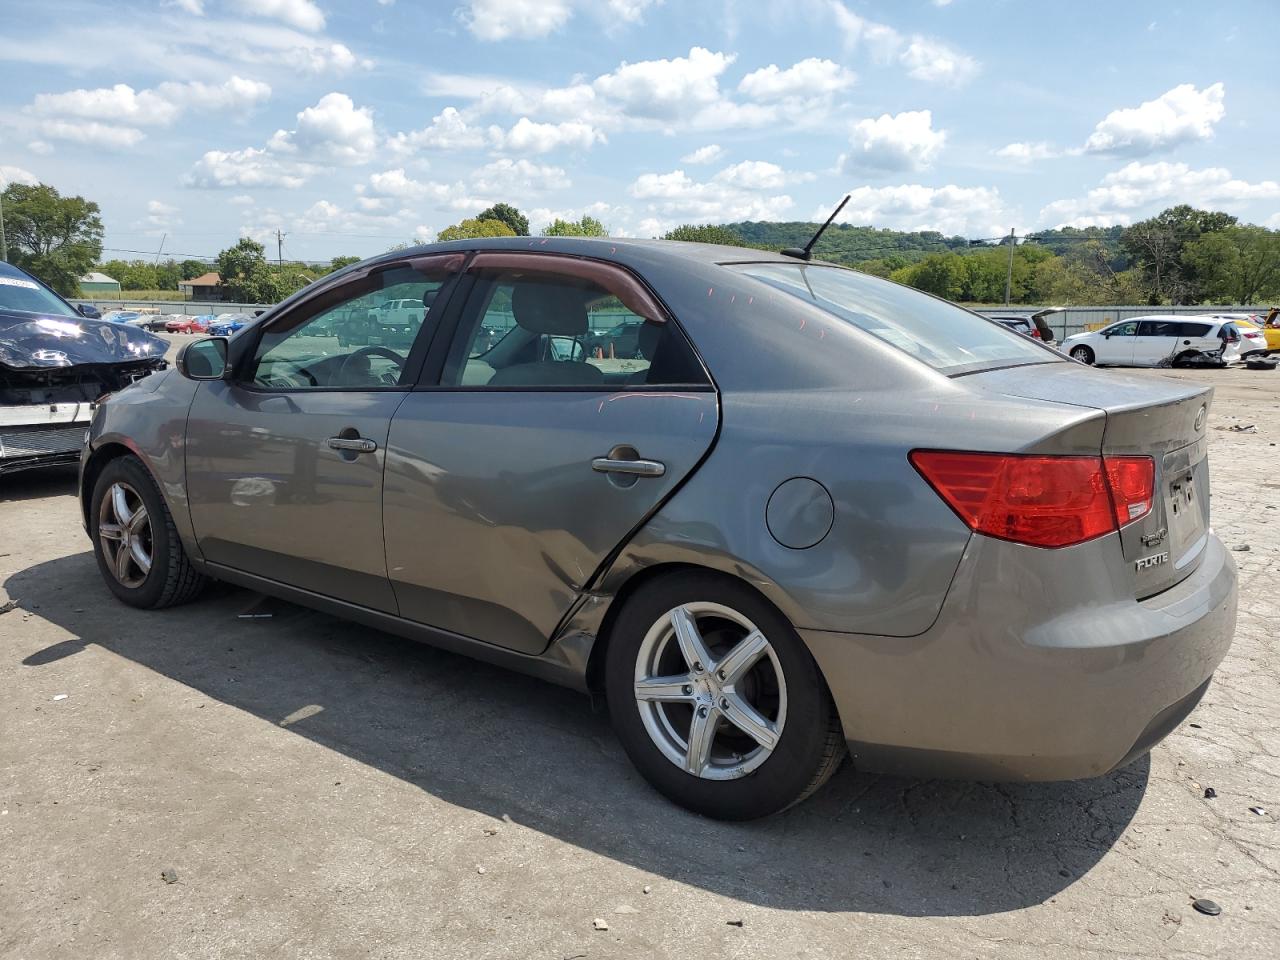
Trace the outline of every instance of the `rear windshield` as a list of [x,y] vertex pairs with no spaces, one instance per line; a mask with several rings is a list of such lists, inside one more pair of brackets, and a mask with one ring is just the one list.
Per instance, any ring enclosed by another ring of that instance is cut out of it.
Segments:
[[842,268],[801,263],[789,264],[770,262],[725,265],[798,298],[813,303],[825,311],[856,326],[945,374],[952,375],[1003,366],[1050,362],[1060,359],[1032,340],[997,323],[941,300],[895,283]]

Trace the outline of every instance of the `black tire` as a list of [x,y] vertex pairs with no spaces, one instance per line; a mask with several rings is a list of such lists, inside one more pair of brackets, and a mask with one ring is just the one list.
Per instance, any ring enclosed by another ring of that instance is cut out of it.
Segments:
[[[709,817],[726,820],[749,820],[776,813],[807,798],[831,777],[846,753],[845,741],[834,703],[817,665],[788,620],[756,592],[730,577],[710,572],[673,572],[643,585],[627,601],[611,631],[605,664],[605,686],[613,726],[630,759],[651,785],[675,803]],[[685,771],[659,750],[643,722],[634,693],[635,669],[644,639],[650,628],[677,606],[700,602],[716,603],[740,612],[764,633],[777,656],[787,691],[786,715],[780,737],[767,758],[758,767],[738,779],[706,780]]]
[[1093,365],[1095,362],[1095,355],[1090,347],[1083,345],[1077,345],[1071,349],[1070,354],[1071,358],[1088,365]]
[[[122,602],[138,608],[157,609],[183,604],[195,599],[209,581],[194,568],[186,554],[167,506],[148,470],[136,456],[127,455],[112,460],[104,467],[94,486],[90,505],[89,528],[99,569],[109,589]],[[114,484],[124,482],[135,491],[145,506],[150,523],[151,566],[142,583],[134,588],[121,583],[112,572],[102,539],[98,533],[103,499]]]

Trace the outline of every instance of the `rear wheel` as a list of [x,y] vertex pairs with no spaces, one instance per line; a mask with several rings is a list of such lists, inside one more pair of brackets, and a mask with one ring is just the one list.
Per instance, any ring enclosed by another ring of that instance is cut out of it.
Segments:
[[1085,364],[1092,365],[1095,361],[1095,355],[1091,348],[1083,345],[1079,345],[1072,348],[1069,355],[1073,359]]
[[671,574],[646,585],[629,599],[614,628],[606,658],[606,686],[613,725],[630,758],[650,783],[671,800],[696,812],[719,819],[742,820],[773,814],[805,798],[828,780],[844,755],[844,739],[830,694],[812,658],[787,619],[753,591],[728,577],[701,572]]
[[128,455],[111,461],[103,469],[96,482],[91,500],[90,523],[96,560],[108,588],[123,602],[140,608],[161,608],[187,602],[195,598],[204,587],[206,579],[194,569],[186,555],[168,509],[148,471],[138,458]]

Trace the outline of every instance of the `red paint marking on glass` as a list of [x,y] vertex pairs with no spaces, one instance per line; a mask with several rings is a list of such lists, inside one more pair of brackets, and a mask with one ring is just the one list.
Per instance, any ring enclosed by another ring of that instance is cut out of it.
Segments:
[[800,317],[800,325],[799,330],[802,331],[805,329],[806,323],[806,318]]
[[753,303],[754,297],[750,296],[748,300],[748,305],[750,305]]

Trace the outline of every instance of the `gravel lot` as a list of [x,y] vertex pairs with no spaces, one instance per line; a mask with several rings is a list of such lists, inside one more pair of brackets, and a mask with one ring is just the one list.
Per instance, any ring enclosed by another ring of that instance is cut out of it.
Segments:
[[[0,622],[0,957],[406,957],[855,957],[1280,957],[1280,654],[1280,374],[1230,370],[1159,373],[1215,383],[1219,390],[1210,423],[1214,522],[1241,568],[1240,621],[1234,647],[1191,720],[1132,768],[1089,782],[1021,786],[899,780],[843,771],[814,799],[770,821],[728,826],[689,815],[661,800],[630,768],[602,715],[575,694],[233,588],[218,589],[193,606],[147,614],[116,604],[100,581],[76,509],[74,471],[39,471],[0,479],[0,600],[18,604]],[[1222,915],[1207,917],[1190,908],[1194,896],[1218,901]]]

